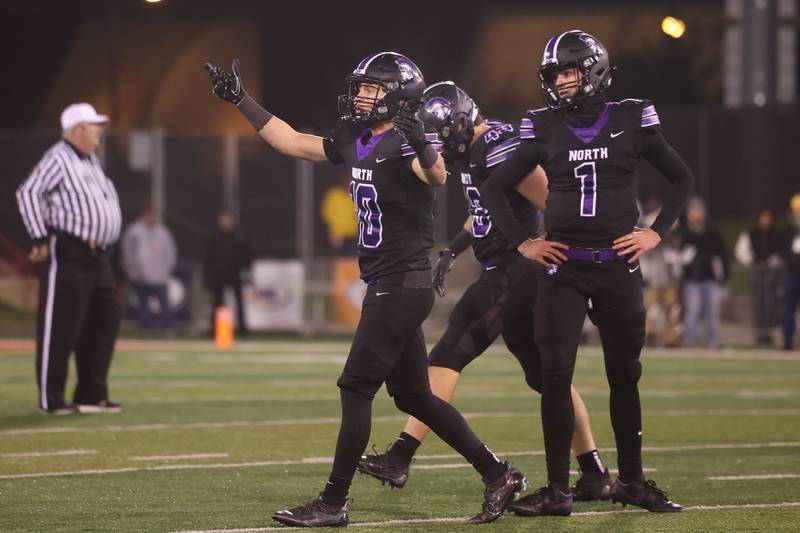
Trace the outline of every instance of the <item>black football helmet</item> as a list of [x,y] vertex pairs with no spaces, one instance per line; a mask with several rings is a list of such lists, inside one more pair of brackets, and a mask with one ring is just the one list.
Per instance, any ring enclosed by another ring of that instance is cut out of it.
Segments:
[[429,86],[422,94],[422,103],[419,113],[420,118],[427,125],[435,129],[443,143],[442,155],[445,161],[449,163],[465,154],[474,134],[474,122],[479,113],[478,108],[468,94],[457,86],[451,81],[443,81]]
[[[545,101],[550,108],[559,108],[572,105],[589,96],[603,92],[611,85],[612,69],[606,49],[602,43],[591,35],[580,30],[572,30],[554,36],[547,42],[538,72]],[[572,96],[561,98],[556,82],[556,74],[566,68],[576,68],[580,74],[580,80],[574,84],[578,91]]]
[[[390,119],[409,101],[419,100],[425,88],[424,78],[419,68],[408,57],[395,52],[378,52],[370,55],[363,59],[346,79],[348,86],[348,93],[338,97],[339,114],[342,119],[354,121],[369,125]],[[358,96],[361,83],[371,83],[383,87],[385,93],[382,97],[369,99]],[[361,102],[371,101],[371,111],[367,113],[359,112],[356,107],[356,99]]]

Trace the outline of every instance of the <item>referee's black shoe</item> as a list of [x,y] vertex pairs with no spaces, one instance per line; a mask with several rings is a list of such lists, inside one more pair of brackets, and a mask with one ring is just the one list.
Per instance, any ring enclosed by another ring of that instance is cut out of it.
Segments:
[[282,524],[293,527],[344,527],[348,525],[349,521],[348,503],[340,507],[324,502],[321,493],[318,498],[304,505],[289,509],[276,512],[272,515],[272,519]]
[[588,501],[609,500],[611,497],[611,492],[613,484],[613,480],[606,468],[602,475],[591,475],[583,474],[571,488],[574,501]]
[[484,500],[481,512],[468,520],[469,524],[480,524],[493,522],[499,518],[509,505],[518,495],[522,491],[526,489],[526,479],[523,473],[507,461],[505,464],[505,471],[499,478],[494,481],[487,484],[484,493]]
[[508,510],[519,516],[568,516],[572,513],[573,497],[570,491],[564,492],[548,484],[529,495],[514,501],[508,506]]
[[622,503],[624,507],[629,504],[645,509],[651,512],[682,512],[684,507],[669,500],[666,493],[657,487],[655,482],[652,480],[624,483],[617,478],[612,488],[611,497],[612,502],[617,503]]
[[389,485],[393,490],[394,488],[401,489],[407,483],[409,472],[409,464],[392,456],[388,452],[380,454],[373,448],[374,454],[368,455],[363,455],[360,459],[357,468],[359,472],[370,475],[381,481],[383,485]]

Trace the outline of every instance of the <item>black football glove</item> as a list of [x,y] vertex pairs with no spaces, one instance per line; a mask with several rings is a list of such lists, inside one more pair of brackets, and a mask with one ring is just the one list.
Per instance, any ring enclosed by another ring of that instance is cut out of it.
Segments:
[[425,134],[425,130],[423,122],[416,114],[416,110],[419,106],[413,102],[409,102],[394,116],[392,120],[394,127],[410,146],[417,151],[428,144]]
[[233,60],[232,67],[232,73],[228,73],[221,68],[206,62],[203,67],[210,73],[212,84],[212,93],[218,97],[237,106],[243,100],[246,95],[241,79],[239,68],[239,58]]
[[449,273],[455,260],[455,254],[449,249],[445,249],[439,252],[439,257],[433,271],[433,284],[437,294],[443,298],[446,294],[445,275]]

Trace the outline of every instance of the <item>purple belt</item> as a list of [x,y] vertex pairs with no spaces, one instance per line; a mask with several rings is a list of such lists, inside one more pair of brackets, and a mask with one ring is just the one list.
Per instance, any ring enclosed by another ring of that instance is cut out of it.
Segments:
[[612,249],[597,249],[575,248],[571,248],[562,252],[569,260],[584,261],[590,261],[596,263],[601,263],[625,261],[625,257],[618,255],[616,250]]

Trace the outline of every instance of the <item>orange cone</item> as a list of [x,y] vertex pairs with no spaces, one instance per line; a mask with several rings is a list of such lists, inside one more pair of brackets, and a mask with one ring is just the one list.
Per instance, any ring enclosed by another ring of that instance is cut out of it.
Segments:
[[222,350],[227,350],[232,347],[234,338],[233,321],[231,310],[224,306],[216,307],[215,314],[215,341],[218,348]]

